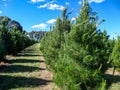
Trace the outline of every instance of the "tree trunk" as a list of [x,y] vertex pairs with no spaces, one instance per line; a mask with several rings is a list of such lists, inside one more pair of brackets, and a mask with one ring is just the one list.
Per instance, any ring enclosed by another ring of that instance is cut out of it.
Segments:
[[114,75],[116,67],[114,65],[113,71],[113,75]]

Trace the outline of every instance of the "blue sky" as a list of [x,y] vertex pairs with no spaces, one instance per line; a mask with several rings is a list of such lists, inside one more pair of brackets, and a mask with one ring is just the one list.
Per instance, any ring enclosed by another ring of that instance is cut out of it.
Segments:
[[[70,10],[74,9],[74,11],[70,17],[71,18],[73,18],[79,15],[79,10],[81,6],[81,0],[0,0],[0,16],[7,16],[14,20],[18,21],[23,26],[24,30],[28,31],[29,32],[33,30],[49,30],[49,26],[53,24],[58,16],[61,16],[62,9],[66,6],[68,7],[68,11],[72,11]],[[115,36],[120,35],[120,0],[88,0],[93,10],[98,12],[99,22],[101,19],[105,19],[105,22],[101,24],[98,28],[99,28],[102,30],[107,30],[108,34],[112,37],[117,37]]]

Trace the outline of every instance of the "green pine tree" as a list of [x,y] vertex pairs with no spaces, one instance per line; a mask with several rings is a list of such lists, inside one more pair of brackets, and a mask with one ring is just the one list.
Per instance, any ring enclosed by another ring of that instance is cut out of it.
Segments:
[[116,42],[111,55],[110,60],[112,60],[112,62],[111,62],[114,68],[113,72],[113,76],[114,75],[116,67],[117,68],[119,69],[120,67],[120,53],[119,55],[120,51],[120,36],[118,36],[117,41],[118,42]]
[[[107,68],[107,64],[109,57],[110,53],[109,46],[109,37],[106,32],[107,31],[102,32],[99,30],[97,30],[97,13],[92,11],[92,10],[89,5],[89,3],[85,0],[83,0],[84,4],[83,2],[82,8],[80,12],[80,17],[79,15],[76,19],[76,23],[70,33],[67,38],[66,47],[66,54],[76,62],[83,68],[81,69],[86,69],[89,73],[85,72],[81,73],[84,74],[88,75],[86,76],[81,77],[86,79],[84,80],[77,80],[75,81],[81,83],[80,87],[83,89],[87,89],[88,87],[92,89],[93,88],[98,88],[94,86],[96,86],[102,82],[102,76],[106,70]],[[103,20],[99,23],[101,23],[105,20]]]
[[0,30],[0,61],[3,60],[4,60],[5,53],[5,49],[3,43],[1,36],[1,27]]

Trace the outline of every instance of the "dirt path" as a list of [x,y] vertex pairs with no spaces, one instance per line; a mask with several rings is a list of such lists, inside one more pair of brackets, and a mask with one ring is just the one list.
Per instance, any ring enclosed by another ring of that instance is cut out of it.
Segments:
[[114,75],[113,74],[113,68],[109,68],[106,72],[107,77],[109,82],[108,81],[109,85],[109,88],[106,90],[120,90],[120,71],[119,73],[116,69]]
[[45,70],[41,70],[40,73],[40,78],[45,80],[49,82],[46,83],[46,85],[42,85],[40,88],[40,90],[53,90],[54,85],[52,81],[53,75],[53,73],[52,72],[47,70],[46,67],[45,61],[43,55],[42,57],[41,55],[40,60],[42,60],[40,64],[40,68],[43,68]]
[[[40,61],[40,70],[39,74],[40,72],[40,77],[38,77],[42,80],[39,81],[39,86],[40,84],[39,89],[39,90],[53,90],[54,87],[54,90],[56,90],[54,84],[52,80],[53,78],[53,73],[47,69],[45,62],[45,60],[41,52],[39,52],[40,56],[38,56],[38,58]],[[37,51],[36,55],[37,57],[37,53],[38,53]],[[38,90],[38,88],[36,88],[37,90]],[[29,49],[29,48],[28,47],[28,49]],[[39,48],[38,47],[38,49],[39,49]],[[34,54],[35,54],[35,53],[34,52]]]
[[[113,75],[113,68],[109,68],[106,72],[108,74]],[[119,73],[116,69],[114,75],[115,76],[120,76],[120,71]]]
[[21,52],[16,56],[12,56],[8,55],[6,58],[8,59],[8,61],[7,63],[1,62],[0,65],[0,79],[3,79],[1,80],[0,81],[0,90],[59,90],[59,89],[55,87],[55,85],[52,80],[53,76],[53,73],[46,68],[46,66],[44,58],[40,50],[39,49],[39,43],[34,45],[33,45],[27,48]]
[[[36,52],[38,53],[33,52],[32,54],[36,55],[36,57],[38,57],[39,61],[40,59],[40,70],[39,75],[40,73],[40,77],[38,78],[42,79],[38,81],[40,82],[38,82],[40,86],[39,85],[39,90],[53,90],[54,86],[52,79],[53,79],[53,73],[46,68],[45,60],[41,52]],[[29,51],[30,48],[29,47],[25,49],[25,51]],[[40,50],[38,49],[40,48],[36,47],[37,50]],[[22,53],[24,56],[24,51]],[[38,90],[38,86],[36,89]],[[37,56],[38,54],[39,56]],[[41,55],[39,55],[39,54],[40,54]]]

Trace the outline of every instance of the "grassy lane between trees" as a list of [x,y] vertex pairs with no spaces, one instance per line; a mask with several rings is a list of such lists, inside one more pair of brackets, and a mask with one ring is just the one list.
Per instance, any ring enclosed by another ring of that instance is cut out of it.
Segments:
[[27,48],[21,52],[15,57],[11,56],[7,56],[7,57],[9,60],[7,61],[9,62],[3,65],[0,65],[0,90],[41,90],[40,88],[45,85],[46,85],[50,82],[51,82],[50,80],[46,80],[41,78],[40,75],[41,77],[40,71],[44,70],[45,68],[40,67],[40,63],[45,62],[42,60],[40,60],[42,56],[42,54],[39,49],[39,44],[35,44]]

